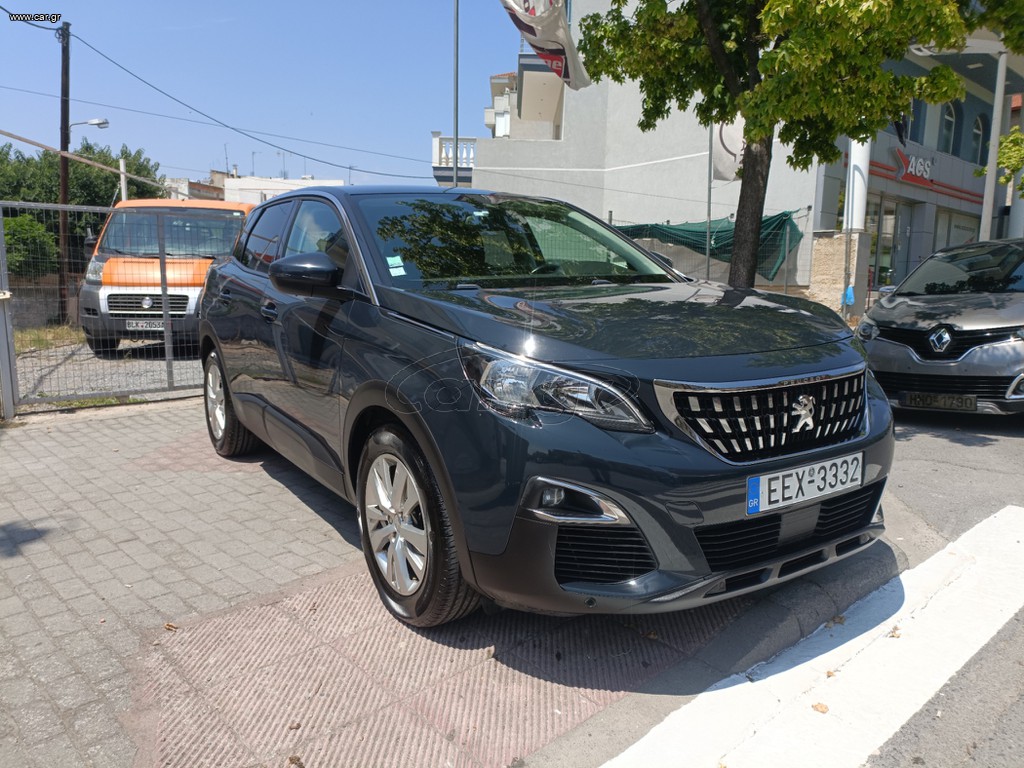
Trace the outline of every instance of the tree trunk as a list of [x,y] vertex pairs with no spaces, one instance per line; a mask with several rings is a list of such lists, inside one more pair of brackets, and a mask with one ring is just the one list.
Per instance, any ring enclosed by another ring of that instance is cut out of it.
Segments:
[[733,250],[728,283],[735,288],[749,288],[754,286],[760,241],[760,234],[770,167],[773,136],[760,141],[746,143],[743,155],[741,187],[736,219]]

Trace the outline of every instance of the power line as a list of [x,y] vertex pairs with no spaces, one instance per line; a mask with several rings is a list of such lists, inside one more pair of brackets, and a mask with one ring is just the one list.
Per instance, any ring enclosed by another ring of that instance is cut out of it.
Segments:
[[[230,125],[207,113],[181,100],[132,71],[101,51],[77,34],[72,33],[71,36],[116,67],[145,85],[184,107],[203,116],[224,128],[244,136],[254,141],[314,162],[341,169],[351,169],[351,165],[339,164],[289,149],[283,146],[256,136],[246,131]],[[433,179],[433,176],[423,176],[371,171],[360,168],[360,172],[364,172],[373,175],[395,178]]]
[[[337,163],[296,151],[259,137],[251,133],[231,125],[185,102],[147,80],[101,51],[79,35],[71,32],[71,36],[108,62],[148,87],[189,110],[199,114],[221,127],[246,137],[253,141],[296,156],[331,167],[347,170],[353,170],[351,165]],[[360,167],[360,172],[372,175],[394,178],[419,179],[427,179],[434,180],[432,176],[390,173],[370,170]],[[53,31],[49,28],[29,22],[24,22],[36,28],[48,31]],[[0,5],[0,10],[11,15],[10,11]]]
[[[303,138],[246,128],[245,130],[254,134],[284,139],[336,149],[419,163],[428,163],[431,161],[420,158],[415,158],[372,150],[363,149]],[[87,100],[72,98],[73,102],[149,116],[207,126],[213,126],[220,127],[219,123],[178,116]],[[5,85],[0,85],[0,89],[49,98],[60,99],[58,95]]]

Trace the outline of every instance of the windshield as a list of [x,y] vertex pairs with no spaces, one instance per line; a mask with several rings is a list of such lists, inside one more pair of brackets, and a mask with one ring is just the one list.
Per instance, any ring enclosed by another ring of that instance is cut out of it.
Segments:
[[168,258],[186,258],[226,256],[230,253],[244,220],[244,214],[239,211],[226,211],[180,208],[158,209],[149,208],[116,210],[112,213],[98,245],[98,252],[116,255],[126,255],[144,257],[159,257],[163,241],[163,250]]
[[603,283],[649,282],[672,282],[665,270],[618,233],[567,205],[551,201],[470,194],[458,196],[438,195],[374,195],[358,199],[359,209],[377,245],[378,268],[390,275],[395,286],[412,289],[475,287],[515,287]]
[[937,253],[925,261],[901,283],[896,292],[901,295],[937,295],[967,293],[1001,293],[1024,292],[1024,245],[1019,242],[982,243]]

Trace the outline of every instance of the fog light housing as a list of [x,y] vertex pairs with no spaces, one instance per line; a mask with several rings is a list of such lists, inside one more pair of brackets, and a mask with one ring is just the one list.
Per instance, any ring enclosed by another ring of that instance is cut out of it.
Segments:
[[551,508],[560,506],[565,501],[565,490],[560,487],[548,487],[543,490],[541,496],[541,506]]
[[632,525],[631,521],[623,509],[615,502],[603,494],[583,486],[559,480],[537,477],[531,481],[524,496],[524,507],[536,518],[546,522],[582,524],[587,525]]
[[1024,373],[1018,375],[1007,391],[1007,399],[1024,399]]

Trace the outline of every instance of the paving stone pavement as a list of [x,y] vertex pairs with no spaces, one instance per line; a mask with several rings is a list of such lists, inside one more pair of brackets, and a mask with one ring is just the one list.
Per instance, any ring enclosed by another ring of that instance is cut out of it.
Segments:
[[[223,460],[208,445],[200,399],[26,417],[0,428],[0,746],[7,766],[122,768],[176,767],[503,766],[530,764],[529,755],[627,701],[631,693],[657,688],[659,675],[672,669],[675,702],[806,633],[860,595],[849,584],[882,583],[896,570],[882,554],[834,566],[777,593],[771,601],[741,599],[662,616],[555,618],[512,612],[478,614],[438,630],[415,631],[393,620],[379,603],[364,568],[353,508],[268,450],[243,460]],[[744,641],[726,646],[709,642],[728,628]]]

